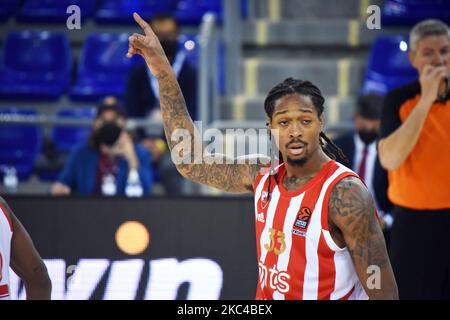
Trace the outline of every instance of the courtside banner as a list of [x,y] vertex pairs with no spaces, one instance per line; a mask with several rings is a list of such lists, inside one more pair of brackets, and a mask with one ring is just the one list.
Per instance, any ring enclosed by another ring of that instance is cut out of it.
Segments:
[[[251,198],[183,197],[159,197],[143,199],[62,197],[58,198],[36,197],[6,197],[9,205],[28,231],[47,266],[53,284],[52,299],[63,300],[118,300],[173,300],[177,299],[210,300],[223,299],[227,300],[254,299],[256,287],[258,268],[256,258],[254,223],[254,206]],[[22,284],[15,274],[11,271],[11,299],[25,299],[25,294]]]

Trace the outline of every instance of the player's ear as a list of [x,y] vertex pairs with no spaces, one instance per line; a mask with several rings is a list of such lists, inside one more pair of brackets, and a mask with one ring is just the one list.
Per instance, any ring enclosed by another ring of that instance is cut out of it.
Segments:
[[271,119],[267,117],[266,118],[266,126],[268,129],[272,129],[271,123]]

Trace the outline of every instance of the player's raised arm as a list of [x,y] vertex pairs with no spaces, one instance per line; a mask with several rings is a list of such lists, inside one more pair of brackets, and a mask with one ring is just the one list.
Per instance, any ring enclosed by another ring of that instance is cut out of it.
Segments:
[[[176,146],[180,147],[180,141],[174,137],[183,130],[192,138],[188,141],[184,141],[185,145],[180,148],[184,150],[182,157],[186,159],[193,159],[188,163],[175,163],[179,172],[185,177],[193,181],[217,188],[224,191],[238,193],[252,191],[253,180],[263,164],[238,164],[232,159],[227,159],[222,155],[212,156],[208,159],[201,159],[201,163],[194,165],[194,145],[202,145],[202,139],[195,127],[187,109],[185,101],[176,77],[157,37],[151,28],[138,14],[134,12],[134,19],[143,30],[144,35],[134,33],[129,39],[129,50],[127,56],[131,57],[135,54],[141,55],[152,73],[159,82],[160,105],[163,118],[165,134],[170,150],[173,151]],[[216,160],[214,164],[212,160]]]
[[341,232],[351,256],[359,279],[370,299],[398,299],[398,290],[388,255],[382,231],[376,217],[373,200],[368,190],[358,178],[352,177],[348,177],[343,179],[333,188],[329,202],[329,221],[330,225],[337,227]]

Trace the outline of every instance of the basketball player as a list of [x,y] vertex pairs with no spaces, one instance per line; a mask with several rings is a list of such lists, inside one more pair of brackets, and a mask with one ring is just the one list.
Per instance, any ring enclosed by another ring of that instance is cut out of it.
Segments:
[[0,300],[5,300],[10,299],[9,270],[10,265],[14,271],[22,280],[24,284],[26,292],[26,296],[28,300],[34,299],[45,300],[50,299],[51,293],[51,282],[45,265],[35,248],[31,239],[24,227],[15,216],[4,199],[0,197]]
[[[177,164],[178,171],[188,179],[229,192],[239,193],[255,192],[255,219],[257,239],[257,254],[259,261],[259,282],[256,295],[256,299],[398,299],[398,293],[383,237],[370,193],[355,173],[331,159],[332,155],[324,146],[324,142],[338,150],[322,131],[324,126],[323,107],[324,100],[319,89],[310,82],[288,79],[270,91],[265,102],[265,108],[272,133],[278,140],[282,163],[271,173],[260,164],[229,164],[229,158],[219,164]],[[168,144],[172,150],[178,142],[171,139],[173,132],[177,129],[185,129],[200,143],[201,139],[187,111],[185,101],[169,63],[157,38],[147,23],[135,12],[134,17],[146,35],[134,34],[129,39],[128,57],[138,54],[142,56],[159,83],[160,101]],[[222,156],[213,155],[215,160]]]

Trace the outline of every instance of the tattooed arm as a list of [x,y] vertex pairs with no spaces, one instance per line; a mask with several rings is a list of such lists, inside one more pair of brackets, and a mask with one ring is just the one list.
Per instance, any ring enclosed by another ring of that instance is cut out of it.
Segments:
[[[244,164],[236,164],[236,159],[229,159],[222,155],[214,155],[203,159],[201,155],[203,148],[202,139],[195,127],[187,109],[185,101],[175,75],[157,37],[149,26],[136,12],[133,17],[143,30],[146,35],[134,34],[129,38],[129,50],[127,56],[131,57],[135,54],[141,55],[144,59],[153,75],[158,79],[160,98],[160,104],[162,112],[165,133],[168,144],[173,156],[175,155],[178,159],[173,159],[179,172],[185,177],[196,182],[217,188],[224,191],[238,193],[252,191],[254,179],[266,159],[258,161],[254,158]],[[200,156],[194,154],[194,146],[201,146],[199,151]]]
[[[370,193],[359,179],[354,177],[347,177],[342,180],[333,188],[329,202],[329,223],[332,230],[336,229],[338,235],[342,237],[349,251],[359,278],[364,288],[370,299],[398,299],[398,292],[396,283],[387,252],[383,235],[375,214],[374,204]],[[378,286],[376,276],[374,270],[380,270]]]

